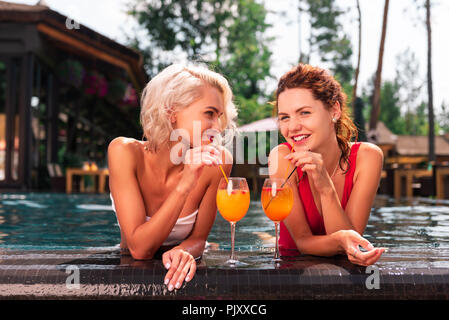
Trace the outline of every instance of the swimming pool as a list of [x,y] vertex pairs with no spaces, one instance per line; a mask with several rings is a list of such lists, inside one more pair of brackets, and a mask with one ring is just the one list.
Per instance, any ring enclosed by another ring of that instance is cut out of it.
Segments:
[[[65,250],[95,248],[116,248],[120,240],[119,228],[108,195],[98,194],[74,194],[70,195],[50,193],[2,193],[0,197],[0,248],[23,250],[45,250],[60,249]],[[438,201],[426,199],[401,200],[399,202],[384,196],[377,196],[365,233],[366,238],[376,246],[410,248],[449,248],[449,201]],[[259,201],[252,201],[247,215],[236,226],[236,250],[245,251],[271,250],[273,247],[274,225],[264,214]],[[229,224],[218,214],[207,241],[216,249],[230,250],[230,229]]]

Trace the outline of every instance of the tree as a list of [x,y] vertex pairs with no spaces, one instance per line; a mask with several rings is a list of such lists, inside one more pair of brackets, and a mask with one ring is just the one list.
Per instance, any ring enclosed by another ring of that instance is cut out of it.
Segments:
[[[416,128],[413,127],[416,125],[415,116],[418,112],[420,96],[422,95],[422,90],[424,82],[420,75],[419,69],[420,69],[419,61],[416,59],[416,55],[408,48],[396,57],[396,75],[395,80],[396,88],[398,91],[401,109],[401,113],[405,115],[405,132],[408,134],[416,134]],[[382,104],[380,108],[384,108]]]
[[426,0],[426,16],[427,38],[427,77],[428,99],[428,115],[429,131],[428,135],[429,145],[429,161],[432,162],[436,160],[435,153],[435,132],[433,102],[433,96],[432,73],[432,50],[431,27],[431,5],[430,0]]
[[264,7],[253,0],[239,0],[236,11],[231,24],[228,29],[228,35],[226,40],[228,44],[226,48],[221,49],[226,54],[216,66],[227,76],[231,83],[236,96],[240,96],[249,99],[260,96],[266,96],[266,93],[263,82],[266,78],[271,77],[270,70],[271,65],[270,62],[271,52],[269,48],[269,43],[273,40],[264,36],[265,32],[269,25],[265,23],[266,11]]
[[400,99],[398,93],[398,88],[397,83],[389,81],[385,81],[382,86],[380,103],[381,105],[380,114],[379,118],[393,133],[398,134],[405,134],[404,122],[401,116],[400,103]]
[[365,104],[362,98],[356,97],[354,100],[353,108],[354,112],[354,123],[356,126],[358,130],[358,135],[357,140],[360,141],[367,141],[366,135],[365,132],[365,119],[363,113]]
[[447,105],[443,100],[441,107],[441,111],[439,115],[439,119],[438,123],[440,127],[442,132],[440,132],[440,134],[449,133],[449,105]]
[[[358,48],[357,65],[355,71],[354,78],[354,82],[352,98],[352,106],[355,113],[355,104],[357,97],[358,82],[358,78],[360,70],[361,55],[362,37],[362,29],[361,12],[359,0],[356,0],[356,4],[358,15]],[[363,105],[359,104],[361,107],[361,109],[363,109]],[[364,102],[360,101],[360,104]],[[360,115],[363,116],[362,112]]]
[[[254,0],[198,0],[194,1],[180,0],[163,0],[157,1],[131,0],[129,14],[136,18],[140,26],[147,34],[145,39],[135,36],[133,40],[134,46],[144,52],[146,69],[152,77],[164,67],[179,60],[180,56],[188,60],[205,62],[215,70],[222,73],[229,81],[241,112],[245,113],[245,107],[252,109],[258,102],[262,105],[261,109],[265,110],[263,98],[268,98],[265,86],[265,80],[270,77],[270,59],[271,55],[270,46],[271,39],[265,36],[265,32],[270,26],[265,22],[266,11],[263,5]],[[247,122],[257,120],[266,112],[252,113],[248,112]]]
[[385,0],[381,38],[379,50],[378,63],[375,80],[374,89],[374,93],[372,105],[370,121],[369,130],[372,131],[376,130],[380,112],[380,101],[381,79],[382,69],[384,49],[386,34],[389,3],[389,0]]
[[348,35],[344,33],[343,26],[339,20],[345,12],[337,6],[334,0],[306,0],[307,8],[301,10],[307,10],[310,17],[311,31],[310,45],[311,47],[310,51],[317,51],[322,61],[326,63],[330,63],[330,68],[333,72],[336,78],[341,82],[350,82],[352,79],[353,69],[351,60],[352,54],[352,47]]

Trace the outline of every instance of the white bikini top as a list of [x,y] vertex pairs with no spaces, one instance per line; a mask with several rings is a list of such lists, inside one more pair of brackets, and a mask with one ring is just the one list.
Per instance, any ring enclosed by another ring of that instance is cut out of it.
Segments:
[[[198,209],[191,214],[187,216],[179,218],[170,233],[167,238],[162,245],[165,246],[169,246],[176,245],[180,243],[185,240],[192,230],[196,220],[197,212],[198,214]],[[112,208],[116,214],[115,204],[111,193],[110,197],[112,204]],[[150,221],[151,217],[146,216],[146,221]],[[120,225],[117,218],[117,223]]]

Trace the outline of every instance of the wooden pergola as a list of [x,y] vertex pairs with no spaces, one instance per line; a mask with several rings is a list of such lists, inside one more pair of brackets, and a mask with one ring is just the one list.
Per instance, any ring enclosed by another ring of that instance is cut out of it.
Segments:
[[74,89],[66,84],[67,80],[58,73],[58,69],[63,61],[74,61],[89,72],[93,70],[104,75],[104,79],[118,79],[132,88],[138,98],[148,79],[144,71],[141,54],[110,39],[80,24],[78,28],[68,28],[66,23],[69,18],[43,5],[25,5],[0,1],[0,189],[29,189],[39,187],[40,179],[47,174],[41,172],[47,163],[57,163],[64,152],[68,153],[77,151],[77,146],[89,146],[92,154],[100,150],[105,151],[109,142],[114,136],[123,135],[139,137],[140,129],[138,122],[138,106],[117,105],[95,96],[83,97],[83,88]]

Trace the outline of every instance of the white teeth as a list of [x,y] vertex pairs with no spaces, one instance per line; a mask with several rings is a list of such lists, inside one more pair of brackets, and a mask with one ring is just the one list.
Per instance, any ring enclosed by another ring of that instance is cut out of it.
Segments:
[[301,136],[297,136],[292,139],[295,141],[300,141],[308,137],[308,135],[303,135]]

